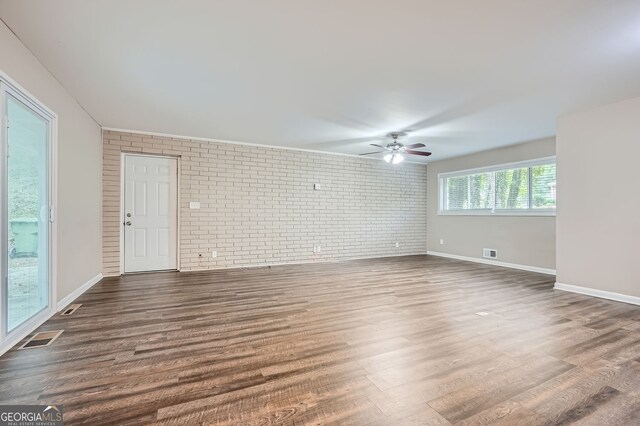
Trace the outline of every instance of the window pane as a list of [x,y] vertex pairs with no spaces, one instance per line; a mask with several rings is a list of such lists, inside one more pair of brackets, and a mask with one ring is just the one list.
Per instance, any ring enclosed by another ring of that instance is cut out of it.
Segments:
[[532,167],[532,208],[556,209],[556,165],[554,164],[538,166]]
[[8,203],[8,243],[7,314],[6,318],[8,331],[13,330],[45,308],[49,305],[48,266],[48,182],[47,155],[48,123],[19,100],[8,95],[7,100],[7,114],[11,124],[8,130],[7,189]]
[[[442,178],[440,197],[444,203],[442,207],[443,211],[457,210],[461,211],[469,210],[471,214],[511,214],[509,210],[514,210],[513,214],[518,214],[517,210],[531,213],[534,209],[555,211],[556,205],[556,163],[545,164],[538,160],[532,160],[530,164],[537,164],[529,166],[525,161],[518,169],[508,165],[487,167],[479,170],[472,174],[451,176]],[[547,214],[541,211],[537,214]]]
[[468,176],[463,176],[459,177],[452,177],[445,180],[447,195],[446,199],[447,203],[445,207],[448,210],[460,210],[468,208],[469,182]]
[[522,168],[499,171],[495,173],[496,197],[496,209],[528,209],[528,168]]
[[481,173],[472,175],[469,178],[470,192],[469,209],[493,209],[493,204],[492,196],[493,188],[493,173]]

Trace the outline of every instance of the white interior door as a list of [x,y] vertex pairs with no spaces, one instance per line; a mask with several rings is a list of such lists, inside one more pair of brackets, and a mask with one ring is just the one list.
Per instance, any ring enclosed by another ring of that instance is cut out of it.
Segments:
[[123,220],[124,234],[124,272],[135,272],[177,269],[177,159],[173,158],[127,154],[124,157],[124,216]]

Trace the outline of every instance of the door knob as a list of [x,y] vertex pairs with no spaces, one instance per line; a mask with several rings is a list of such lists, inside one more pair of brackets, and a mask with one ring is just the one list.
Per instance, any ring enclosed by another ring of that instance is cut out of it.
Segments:
[[131,226],[132,222],[131,224],[131,221],[126,221],[125,224],[127,226]]

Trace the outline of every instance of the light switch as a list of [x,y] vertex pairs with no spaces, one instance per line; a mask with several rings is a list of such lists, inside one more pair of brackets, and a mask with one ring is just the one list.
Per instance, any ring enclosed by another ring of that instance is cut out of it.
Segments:
[[200,209],[200,202],[194,201],[193,201],[189,203],[189,208],[192,209]]

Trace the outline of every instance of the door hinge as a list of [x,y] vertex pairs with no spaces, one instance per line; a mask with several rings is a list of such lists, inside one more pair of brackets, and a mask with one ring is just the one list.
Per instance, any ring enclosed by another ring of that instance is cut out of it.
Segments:
[[51,206],[49,208],[49,220],[52,224],[53,223],[55,219],[54,212],[54,208],[55,207]]

